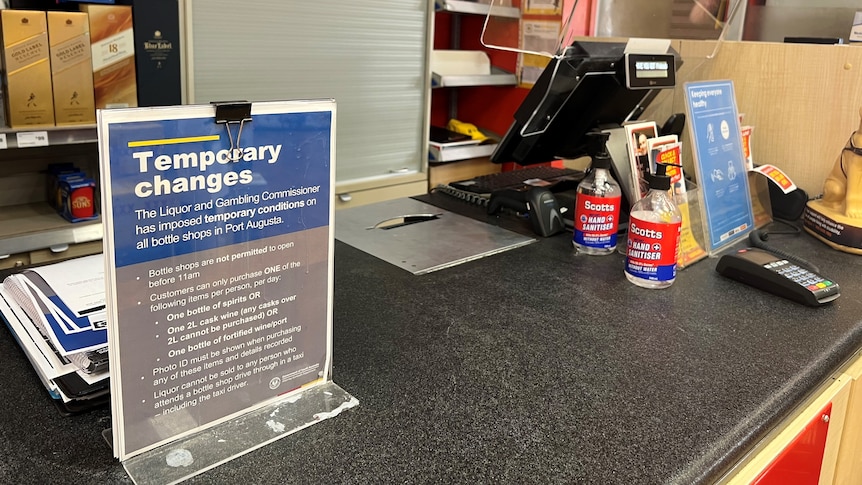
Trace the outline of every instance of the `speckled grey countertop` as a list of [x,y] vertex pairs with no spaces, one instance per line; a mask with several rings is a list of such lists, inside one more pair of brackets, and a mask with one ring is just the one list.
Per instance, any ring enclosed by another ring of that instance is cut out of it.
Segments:
[[[833,251],[806,235],[772,237],[773,245],[808,257],[842,286],[842,297],[826,308],[809,308],[751,289],[717,275],[714,270],[717,259],[705,259],[682,271],[672,288],[658,291],[634,287],[623,277],[623,255],[600,257],[575,256],[567,233],[510,251],[418,277],[339,242],[336,246],[334,317],[334,381],[360,401],[359,406],[193,478],[188,483],[599,483],[604,484],[709,483],[718,478],[804,397],[837,370],[862,344],[862,281],[859,257]],[[7,409],[0,426],[0,483],[131,483],[100,436],[111,423],[108,408],[68,417],[60,416],[7,329],[0,332],[0,399]]]

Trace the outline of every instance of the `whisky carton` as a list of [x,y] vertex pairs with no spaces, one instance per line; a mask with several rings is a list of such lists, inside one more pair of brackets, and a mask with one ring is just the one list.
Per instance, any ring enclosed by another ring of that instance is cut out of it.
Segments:
[[89,19],[95,100],[96,109],[137,107],[137,97],[133,27],[131,6],[111,5],[81,4],[80,9],[88,14]]
[[134,27],[138,99],[139,107],[182,105],[182,90],[180,52],[180,28],[178,0],[135,0],[133,4],[134,14]]
[[95,106],[88,15],[81,12],[70,12],[51,11],[47,12],[54,104],[55,121],[58,126],[88,124],[95,124]]
[[4,72],[3,81],[5,85],[7,105],[7,119],[10,127],[54,126],[54,116],[46,13],[41,11],[17,10],[0,9],[0,31],[2,31],[2,44]]

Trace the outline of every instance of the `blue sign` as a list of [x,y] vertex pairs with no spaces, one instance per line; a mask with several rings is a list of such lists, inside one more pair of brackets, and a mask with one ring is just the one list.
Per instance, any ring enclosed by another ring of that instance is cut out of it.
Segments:
[[[332,112],[323,112],[257,115],[244,127],[239,148],[231,150],[225,125],[214,123],[213,117],[120,123],[109,125],[111,207],[117,267],[318,227],[328,224],[329,214],[330,131]],[[238,126],[233,124],[234,136],[238,134]]]
[[213,105],[100,111],[99,132],[105,237],[108,332],[115,455],[124,460],[184,436],[223,422],[288,395],[331,380],[331,292],[333,276],[333,207],[335,102],[328,101],[253,103],[250,121],[217,123]]
[[709,252],[713,253],[743,236],[754,228],[754,220],[733,85],[731,81],[708,81],[685,84],[690,133],[694,147],[693,151],[707,235]]

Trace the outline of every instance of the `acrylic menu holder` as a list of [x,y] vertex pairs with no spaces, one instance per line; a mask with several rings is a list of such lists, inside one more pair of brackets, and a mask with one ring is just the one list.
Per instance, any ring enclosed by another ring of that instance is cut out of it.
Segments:
[[687,183],[687,189],[683,194],[674,193],[673,198],[682,215],[682,220],[680,238],[678,262],[677,268],[683,269],[709,256],[704,248],[705,237],[701,217],[700,197],[699,188],[693,183]]
[[597,8],[594,2],[579,0],[560,2],[532,2],[524,0],[485,0],[487,11],[480,40],[484,47],[521,54],[521,64],[541,69],[546,64],[534,65],[538,58],[559,57],[574,40],[587,38],[658,40],[681,39],[716,40],[714,51],[705,58],[712,59],[725,39],[736,34],[741,22],[746,0],[699,0],[677,1],[672,5],[649,5],[645,2],[634,6],[625,2],[612,2]]
[[102,171],[104,242],[111,379],[112,428],[108,434],[114,452],[135,483],[158,485],[183,481],[358,405],[358,401],[331,380],[334,235],[333,216],[335,101],[314,100],[107,110],[99,112],[99,146]]
[[[677,269],[682,270],[707,257],[708,253],[704,250],[705,237],[702,222],[699,188],[693,182],[686,182],[687,189],[683,194],[676,193],[672,195],[672,199],[679,209],[682,216],[680,235],[679,252],[677,262]],[[621,254],[626,255],[625,237],[621,236],[616,250]]]
[[761,228],[773,222],[773,215],[769,189],[770,179],[755,171],[749,171],[748,176],[750,196],[751,197],[755,228]]
[[216,467],[326,419],[337,416],[340,412],[358,405],[358,400],[331,381],[324,384],[282,399],[265,407],[249,412],[224,423],[170,443],[123,461],[123,466],[136,485],[156,485],[177,483]]
[[691,136],[694,162],[699,183],[702,224],[706,240],[705,247],[710,256],[716,255],[745,236],[755,228],[755,217],[749,183],[749,175],[743,150],[734,90],[732,80],[690,82],[685,84],[689,132]]

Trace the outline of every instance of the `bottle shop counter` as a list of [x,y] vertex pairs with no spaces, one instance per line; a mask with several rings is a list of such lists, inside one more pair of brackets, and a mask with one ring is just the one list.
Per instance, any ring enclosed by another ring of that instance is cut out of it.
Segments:
[[[670,289],[649,290],[633,286],[623,274],[624,255],[575,256],[569,232],[515,249],[418,277],[338,241],[335,248],[334,326],[334,381],[359,400],[359,406],[190,479],[189,483],[468,483],[715,483],[846,366],[862,345],[862,281],[859,257],[831,250],[808,235],[773,235],[770,244],[810,260],[841,285],[842,296],[827,306],[814,309],[764,293],[716,274],[717,258],[705,259],[681,271]],[[1,333],[0,397],[7,410],[2,427],[0,474],[4,483],[131,483],[100,434],[111,425],[109,408],[61,417],[8,330]]]

